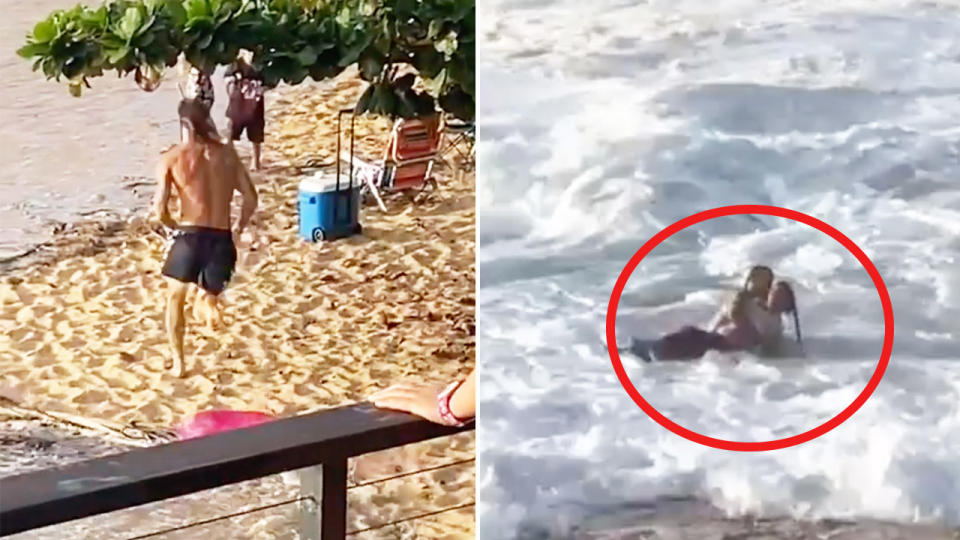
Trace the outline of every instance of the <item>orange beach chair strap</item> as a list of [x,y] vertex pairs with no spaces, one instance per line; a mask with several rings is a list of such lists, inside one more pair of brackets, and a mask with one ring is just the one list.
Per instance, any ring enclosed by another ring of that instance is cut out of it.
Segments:
[[428,179],[432,171],[433,162],[437,157],[439,141],[438,132],[431,122],[432,118],[422,119],[399,120],[395,125],[388,148],[385,164],[389,169],[393,169],[392,175],[388,174],[390,189],[399,190],[421,187]]

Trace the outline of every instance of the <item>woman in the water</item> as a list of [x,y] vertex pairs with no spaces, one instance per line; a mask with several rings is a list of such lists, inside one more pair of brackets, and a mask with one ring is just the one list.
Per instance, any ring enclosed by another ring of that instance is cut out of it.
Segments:
[[691,360],[699,358],[709,350],[725,352],[738,351],[755,351],[764,355],[775,355],[780,349],[783,331],[782,315],[793,313],[798,344],[801,340],[795,295],[788,283],[781,281],[774,283],[774,275],[770,267],[756,266],[750,270],[744,286],[729,305],[717,315],[706,330],[689,326],[656,340],[633,340],[627,350],[649,362],[655,360]]

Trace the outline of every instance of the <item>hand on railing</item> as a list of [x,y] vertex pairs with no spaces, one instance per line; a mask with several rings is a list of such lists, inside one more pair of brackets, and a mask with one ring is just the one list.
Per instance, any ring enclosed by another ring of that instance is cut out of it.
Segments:
[[455,382],[447,386],[421,383],[403,383],[394,385],[371,396],[370,400],[376,407],[402,411],[414,414],[434,423],[450,425],[461,425],[475,417],[475,390],[474,371],[464,380]]

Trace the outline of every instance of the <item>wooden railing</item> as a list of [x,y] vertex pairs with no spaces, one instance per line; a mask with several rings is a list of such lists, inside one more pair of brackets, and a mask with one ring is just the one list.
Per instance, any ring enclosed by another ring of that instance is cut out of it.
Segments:
[[301,539],[306,540],[340,540],[346,537],[347,485],[347,458],[474,429],[472,424],[462,428],[452,428],[431,423],[411,415],[377,409],[368,404],[359,404],[271,422],[254,427],[235,430],[202,438],[141,449],[60,467],[0,479],[0,536],[8,535],[289,471],[306,469],[315,473],[301,473],[301,495],[308,504],[301,504]]

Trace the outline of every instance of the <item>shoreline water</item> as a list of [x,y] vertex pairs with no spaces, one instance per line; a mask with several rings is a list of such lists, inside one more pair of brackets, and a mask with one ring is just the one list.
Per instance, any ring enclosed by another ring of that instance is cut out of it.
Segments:
[[17,257],[51,240],[51,230],[104,210],[116,212],[124,218],[130,217],[144,202],[137,192],[139,179],[152,174],[153,156],[162,141],[176,135],[177,124],[174,112],[178,94],[173,74],[169,74],[158,90],[148,94],[139,90],[130,78],[104,77],[92,82],[94,87],[80,99],[69,96],[65,84],[45,80],[44,74],[31,71],[31,63],[15,54],[35,24],[55,9],[69,9],[74,3],[63,0],[38,0],[33,2],[8,3],[0,29],[0,76],[4,81],[0,111],[6,121],[0,128],[0,188],[6,196],[0,207],[0,260]]
[[[75,3],[65,0],[38,0],[5,4],[5,17],[0,25],[0,73],[4,83],[0,111],[6,121],[0,128],[0,188],[6,196],[0,204],[0,261],[19,256],[40,244],[52,241],[50,231],[101,213],[118,215],[122,219],[134,218],[148,205],[152,190],[154,166],[160,150],[178,138],[176,104],[180,98],[176,69],[168,70],[160,86],[152,92],[144,92],[136,86],[131,76],[119,78],[113,73],[94,79],[81,98],[70,97],[65,82],[47,81],[43,74],[31,71],[31,63],[15,54],[37,22],[56,9],[71,9]],[[215,98],[213,114],[221,128],[227,102],[221,70],[214,76]]]
[[[34,242],[21,244],[0,258],[0,279],[7,278],[17,279],[17,273],[27,271],[36,266],[48,266],[63,258],[87,255],[101,251],[114,245],[110,240],[130,234],[154,234],[164,237],[163,227],[153,222],[151,203],[158,183],[153,178],[124,176],[119,179],[122,188],[132,192],[131,199],[135,201],[133,205],[125,207],[119,204],[79,212],[68,221],[48,220],[48,233],[42,238],[40,233],[34,233]],[[246,148],[238,148],[238,152],[245,163],[249,163],[250,153]],[[296,166],[286,165],[293,170],[301,170]],[[157,158],[161,155],[158,149]]]

